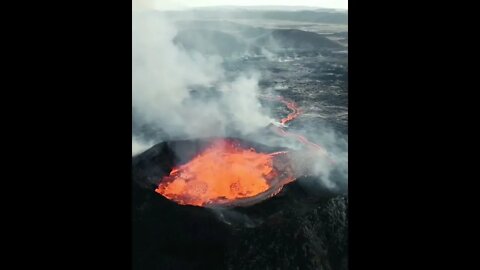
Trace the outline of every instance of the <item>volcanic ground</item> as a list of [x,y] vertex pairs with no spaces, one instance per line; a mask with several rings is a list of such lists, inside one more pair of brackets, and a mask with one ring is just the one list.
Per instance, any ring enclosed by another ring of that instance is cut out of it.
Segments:
[[[330,177],[339,184],[336,189],[328,188],[314,176],[304,174],[294,181],[285,185],[278,194],[248,205],[234,205],[206,207],[179,204],[155,192],[160,179],[170,174],[174,167],[187,162],[200,153],[210,143],[209,139],[181,139],[169,137],[164,130],[146,125],[136,116],[134,107],[133,135],[149,141],[160,142],[132,159],[133,225],[133,267],[140,270],[160,269],[347,269],[348,259],[348,233],[346,176],[334,169]],[[205,11],[193,21],[176,13],[170,15],[177,18],[177,24],[180,30],[174,41],[183,47],[205,53],[222,55],[227,76],[253,68],[261,72],[260,89],[266,95],[277,95],[293,101],[302,109],[302,115],[290,123],[288,129],[299,132],[313,143],[322,143],[321,130],[330,129],[340,141],[348,141],[348,124],[347,37],[346,14],[325,12],[268,12],[261,16],[256,13],[224,16],[217,12],[215,16]],[[273,146],[257,138],[279,137],[267,127],[261,135],[234,139],[259,151],[270,153],[290,149]],[[283,103],[262,100],[271,110],[272,116],[281,119],[291,112]],[[194,37],[204,39],[201,47],[189,40]]]

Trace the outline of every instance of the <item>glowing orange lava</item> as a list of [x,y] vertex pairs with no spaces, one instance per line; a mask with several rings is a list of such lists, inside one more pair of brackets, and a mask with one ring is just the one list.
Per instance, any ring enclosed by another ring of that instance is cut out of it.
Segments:
[[271,196],[279,192],[284,185],[294,180],[293,174],[288,169],[282,168],[281,174],[274,165],[276,157],[286,152],[264,153],[258,153],[253,148],[245,149],[233,141],[227,140],[217,140],[204,151],[187,163],[173,169],[169,175],[163,178],[156,191],[163,196],[180,204],[202,206],[212,204],[223,203],[256,196],[262,193],[267,193]]
[[[272,127],[277,134],[284,137],[292,137],[296,139],[303,144],[317,151],[321,154],[328,157],[327,151],[321,146],[310,141],[305,137],[299,134],[291,132],[286,131],[283,127]],[[280,123],[284,125],[294,120],[302,114],[302,110],[297,106],[295,102],[286,99],[281,96],[265,96],[265,98],[271,100],[280,102],[286,105],[286,107],[292,111],[292,112],[285,117],[280,120]],[[334,164],[333,159],[332,161],[329,157],[329,163]]]
[[[163,196],[180,204],[185,205],[205,206],[209,205],[226,204],[233,202],[248,201],[255,201],[272,196],[280,192],[284,185],[296,180],[291,166],[285,157],[287,152],[259,153],[252,148],[248,149],[243,148],[232,140],[222,139],[215,142],[204,151],[187,163],[178,167],[173,168],[169,175],[164,177],[155,191]],[[326,150],[321,146],[310,141],[302,135],[285,130],[286,124],[294,120],[302,114],[302,110],[297,107],[296,103],[279,96],[265,96],[266,99],[283,103],[292,112],[280,120],[283,127],[273,126],[274,131],[280,136],[293,138],[325,157],[333,166],[335,162],[329,158]]]
[[302,112],[298,108],[296,104],[292,101],[288,101],[281,97],[278,97],[278,100],[287,106],[288,109],[292,110],[292,112],[280,121],[284,125],[293,120],[299,116],[300,116]]

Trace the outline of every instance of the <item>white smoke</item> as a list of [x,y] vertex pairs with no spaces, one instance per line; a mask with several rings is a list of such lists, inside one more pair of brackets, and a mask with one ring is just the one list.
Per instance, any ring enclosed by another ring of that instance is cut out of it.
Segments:
[[132,156],[134,156],[146,150],[155,144],[153,143],[155,142],[147,142],[134,136],[132,136]]
[[321,142],[321,146],[328,150],[326,156],[314,156],[309,160],[304,160],[308,167],[308,171],[310,175],[319,176],[319,180],[321,181],[321,185],[329,189],[342,190],[346,189],[348,176],[348,144],[347,140],[335,132],[331,129],[325,129],[322,133],[315,135],[309,134],[312,140]]
[[[151,126],[160,127],[168,136],[173,137],[193,138],[225,135],[226,130],[232,128],[241,132],[250,132],[258,128],[268,125],[271,121],[270,117],[262,112],[258,98],[258,84],[259,76],[254,74],[238,74],[237,78],[227,80],[222,65],[223,59],[218,56],[207,56],[196,53],[187,52],[174,44],[173,40],[177,33],[174,24],[158,12],[149,12],[146,8],[150,6],[144,1],[140,4],[132,15],[132,105],[137,114],[136,118]],[[222,94],[218,99],[212,99],[192,98],[192,90],[202,91],[212,87]]]
[[[154,6],[153,1],[134,0],[132,19],[132,105],[135,111],[134,121],[138,121],[148,126],[160,129],[167,138],[196,138],[222,136],[234,129],[240,136],[249,134],[266,126],[274,120],[263,111],[259,101],[259,83],[260,76],[259,72],[240,73],[234,78],[228,76],[222,65],[225,59],[217,56],[194,53],[175,45],[173,41],[178,32],[174,23],[160,12],[153,12]],[[327,128],[315,131],[289,130],[290,131],[302,134],[314,142],[318,142],[327,149],[331,159],[335,162],[335,167],[326,157],[300,150],[295,158],[296,166],[310,175],[319,176],[322,186],[332,189],[345,186],[348,176],[347,160],[348,160],[346,139],[339,138],[332,130]],[[255,134],[251,139],[274,146],[282,146],[301,150],[304,145],[294,139],[286,139],[281,136],[262,138]],[[132,134],[132,155],[138,154],[155,144],[161,142],[161,135],[154,140],[143,134]],[[277,55],[262,48],[262,54],[272,61],[280,61]],[[210,88],[221,94],[214,99],[204,98],[203,94],[207,94]],[[198,95],[192,94],[193,89]],[[334,175],[339,173],[341,177]]]

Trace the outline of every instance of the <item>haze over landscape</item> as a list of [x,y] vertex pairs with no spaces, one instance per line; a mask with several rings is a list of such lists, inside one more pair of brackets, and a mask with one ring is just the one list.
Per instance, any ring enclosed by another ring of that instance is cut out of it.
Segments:
[[[134,269],[301,269],[348,270],[348,10],[347,1],[295,1],[247,0],[222,1],[217,0],[179,1],[134,0],[132,24],[132,163],[134,238]],[[240,173],[256,176],[248,179],[262,181],[263,172],[270,178],[258,190],[264,192],[257,196],[242,191],[242,184],[259,182],[241,181]],[[212,189],[220,181],[223,188]],[[214,140],[216,147],[208,151]],[[221,196],[224,190],[228,190],[227,196]],[[230,178],[224,181],[219,176]]]
[[296,1],[284,0],[233,0],[227,2],[223,0],[146,0],[140,2],[149,2],[149,4],[156,9],[160,10],[183,9],[203,7],[247,7],[269,9],[275,8],[288,9],[322,8],[335,9],[340,9],[344,10],[348,9],[348,0],[298,0]]

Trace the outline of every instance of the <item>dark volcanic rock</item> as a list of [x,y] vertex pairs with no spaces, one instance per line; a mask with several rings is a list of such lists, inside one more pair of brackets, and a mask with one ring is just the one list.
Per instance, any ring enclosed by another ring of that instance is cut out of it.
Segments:
[[[143,270],[156,269],[334,269],[344,270],[347,266],[347,219],[346,214],[348,202],[345,196],[335,194],[326,190],[312,191],[312,185],[301,184],[302,179],[297,180],[284,188],[278,195],[249,207],[208,208],[178,205],[154,192],[156,185],[161,178],[171,170],[172,166],[185,162],[208,145],[208,140],[191,140],[160,143],[132,159],[133,263],[133,269]],[[238,142],[253,145],[259,150],[270,150],[265,146],[240,140]],[[311,183],[315,179],[304,178]]]
[[346,197],[340,196],[331,199],[306,214],[299,214],[293,209],[288,209],[276,216],[271,218],[260,226],[255,228],[247,228],[240,230],[235,234],[232,242],[227,251],[227,269],[343,269],[347,269],[347,239],[348,223],[346,215],[348,201]]
[[262,37],[257,40],[257,45],[261,47],[263,46],[267,48],[272,50],[289,49],[294,49],[297,51],[311,51],[327,49],[341,49],[344,47],[339,44],[323,36],[316,33],[294,29],[277,29],[272,31],[268,34]]

